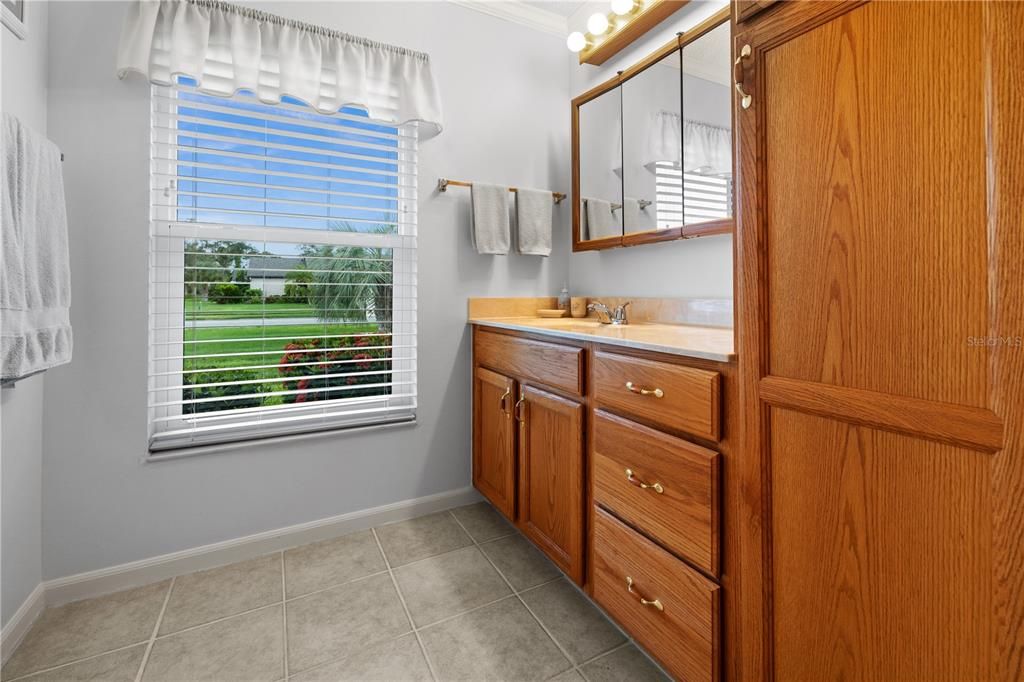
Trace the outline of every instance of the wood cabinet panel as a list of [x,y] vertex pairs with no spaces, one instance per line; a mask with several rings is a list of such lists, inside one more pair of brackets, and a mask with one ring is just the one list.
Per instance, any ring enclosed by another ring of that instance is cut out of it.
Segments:
[[506,373],[516,378],[530,380],[577,395],[582,394],[583,386],[582,360],[584,352],[582,348],[530,339],[494,332],[476,329],[474,340],[474,358],[476,363],[495,370]]
[[600,351],[593,353],[592,368],[595,401],[600,405],[676,430],[681,430],[706,439],[717,440],[720,434],[720,377],[718,373],[669,363]]
[[781,455],[773,460],[772,493],[773,558],[775,573],[775,674],[779,680],[844,679],[869,680],[923,679],[976,680],[990,679],[989,650],[992,626],[990,455],[785,410],[771,410],[771,449]]
[[515,519],[515,491],[516,473],[515,424],[512,418],[512,408],[515,401],[515,382],[509,378],[483,368],[476,367],[474,373],[473,410],[473,484],[483,494],[509,519]]
[[740,23],[751,18],[779,0],[733,0],[733,15],[735,23]]
[[582,584],[584,573],[584,405],[528,385],[520,386],[521,403],[516,406],[519,420],[519,525],[524,534],[532,540],[567,574],[576,582]]
[[592,451],[593,500],[706,572],[718,574],[719,520],[719,454],[708,449],[606,413],[596,412],[594,416],[594,440]]
[[986,189],[985,42],[981,37],[982,3],[920,2],[873,2],[860,7],[761,54],[763,77],[758,106],[765,117],[765,171],[767,178],[785,178],[766,203],[768,277],[767,281],[770,375],[977,407],[987,405],[987,356],[968,341],[988,329],[988,206]]
[[[720,587],[601,509],[595,509],[593,597],[621,624],[678,679],[687,681],[716,680],[720,679],[719,622]],[[641,603],[641,599],[658,602],[661,606]]]

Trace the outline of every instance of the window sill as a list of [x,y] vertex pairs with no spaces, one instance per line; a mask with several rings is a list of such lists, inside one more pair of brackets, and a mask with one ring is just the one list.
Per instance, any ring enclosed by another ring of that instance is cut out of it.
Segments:
[[410,419],[385,423],[343,427],[330,427],[318,430],[292,434],[275,435],[263,437],[255,437],[223,443],[190,446],[149,452],[143,460],[144,463],[157,463],[203,455],[223,453],[246,448],[322,439],[334,436],[400,428],[415,427],[418,423],[415,417]]

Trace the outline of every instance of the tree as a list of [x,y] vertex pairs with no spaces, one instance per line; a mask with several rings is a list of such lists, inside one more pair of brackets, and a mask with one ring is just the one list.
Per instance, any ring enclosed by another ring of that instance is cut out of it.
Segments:
[[185,242],[185,296],[208,297],[211,284],[232,281],[242,283],[249,282],[247,267],[249,256],[259,252],[247,242],[235,241],[191,240]]
[[309,285],[314,282],[314,276],[306,264],[300,264],[285,274],[284,296],[294,302],[298,303],[300,302],[305,303],[309,301]]
[[[391,248],[354,246],[308,246],[303,249],[307,266],[313,273],[312,283],[308,285],[310,302],[320,319],[327,322],[346,321],[365,321],[373,319],[382,331],[390,331],[393,317],[393,271],[392,252]],[[371,230],[378,234],[390,233],[390,227],[382,225]],[[332,229],[342,229],[343,225]]]

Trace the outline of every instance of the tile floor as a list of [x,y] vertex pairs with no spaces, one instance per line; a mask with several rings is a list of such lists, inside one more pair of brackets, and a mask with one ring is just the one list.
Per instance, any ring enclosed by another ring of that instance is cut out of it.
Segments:
[[481,503],[377,528],[45,611],[0,673],[3,681],[48,682],[70,680],[134,681],[238,680],[246,682],[372,680],[541,680],[607,682],[665,679],[662,673],[545,558],[489,505]]

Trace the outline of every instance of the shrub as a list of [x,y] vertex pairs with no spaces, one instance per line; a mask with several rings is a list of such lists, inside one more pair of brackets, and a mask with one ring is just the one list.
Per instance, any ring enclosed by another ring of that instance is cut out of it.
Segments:
[[244,290],[241,285],[234,283],[219,283],[211,286],[209,291],[208,300],[214,303],[223,304],[238,303],[243,302]]
[[269,304],[272,303],[276,303],[299,304],[304,305],[308,303],[306,296],[290,296],[286,294],[284,295],[270,295],[265,298],[265,302]]
[[[303,391],[282,396],[285,403],[299,403],[323,400],[391,394],[390,386],[375,386],[391,380],[391,363],[390,348],[373,348],[377,346],[390,346],[390,336],[357,336],[326,340],[334,350],[324,349],[324,339],[300,339],[287,344],[278,367],[279,374],[286,378],[283,382],[285,390]],[[341,376],[324,376],[328,374]]]
[[[261,406],[263,398],[251,395],[273,390],[273,383],[252,383],[239,385],[187,387],[183,389],[183,400],[190,400],[225,397],[225,400],[211,400],[207,402],[187,403],[183,405],[183,414],[192,414]],[[261,379],[260,371],[243,369],[235,370],[211,370],[185,375],[185,385],[193,384],[197,385]],[[246,396],[236,398],[230,396]]]

